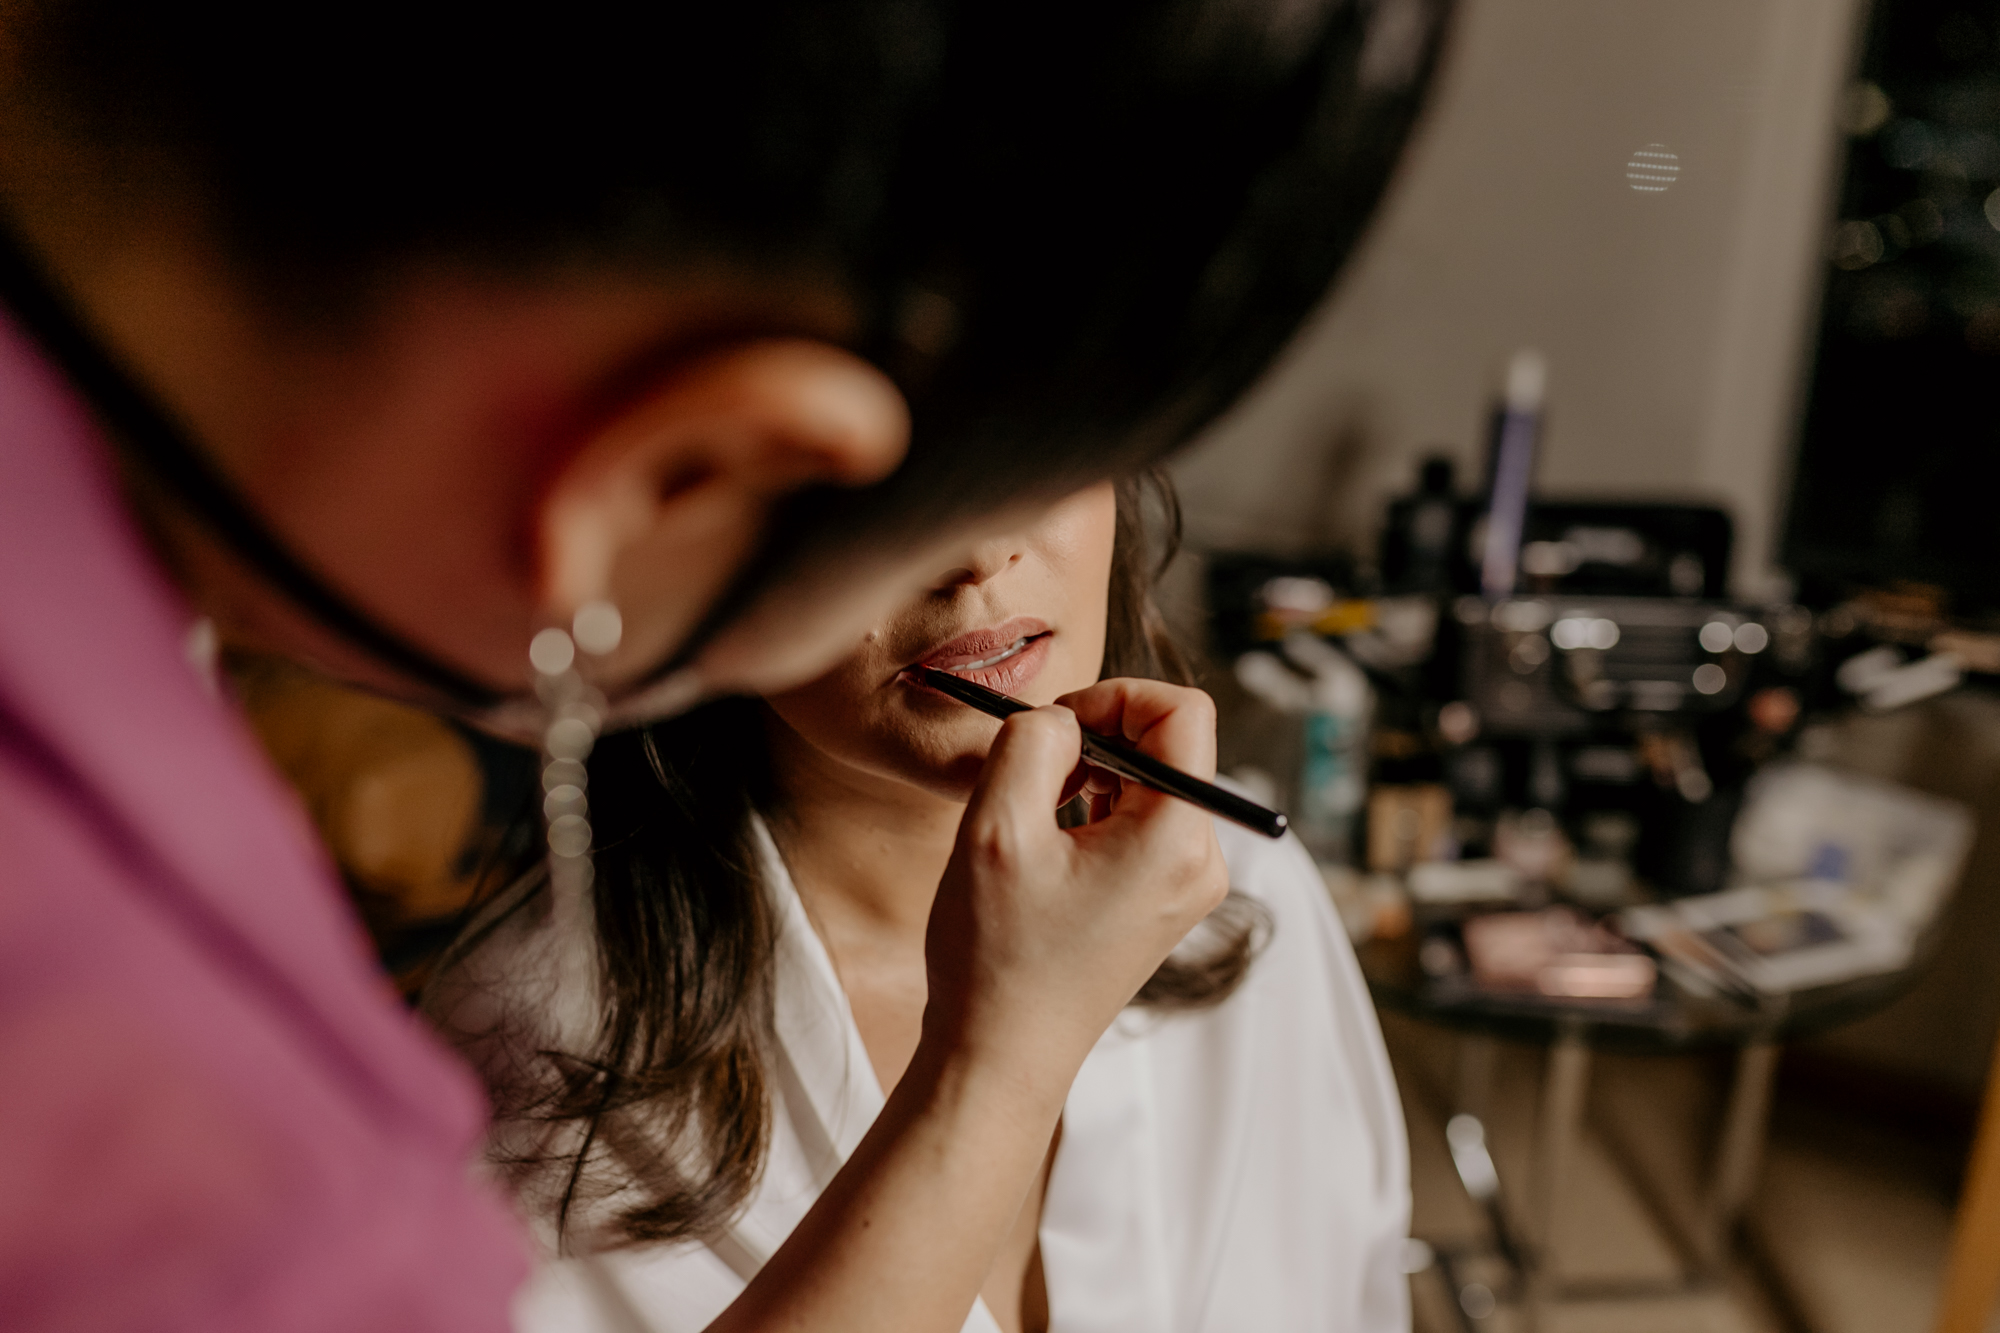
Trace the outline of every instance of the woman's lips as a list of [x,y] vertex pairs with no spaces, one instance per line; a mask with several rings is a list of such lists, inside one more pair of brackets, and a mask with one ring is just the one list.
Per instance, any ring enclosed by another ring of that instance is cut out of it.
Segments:
[[917,663],[947,671],[1003,693],[1017,693],[1038,675],[1048,659],[1052,634],[1045,622],[1022,616],[990,628],[971,631],[933,649]]

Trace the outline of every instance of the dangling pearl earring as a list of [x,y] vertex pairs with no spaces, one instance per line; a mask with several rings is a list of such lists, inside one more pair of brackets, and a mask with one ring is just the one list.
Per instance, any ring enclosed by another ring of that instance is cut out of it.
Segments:
[[553,627],[538,632],[530,643],[529,658],[535,673],[535,691],[546,711],[542,739],[545,836],[550,883],[558,905],[578,904],[593,884],[592,837],[587,798],[587,761],[605,720],[605,698],[579,671],[579,655],[602,658],[615,650],[622,636],[622,619],[615,605],[597,600],[577,609],[569,631]]

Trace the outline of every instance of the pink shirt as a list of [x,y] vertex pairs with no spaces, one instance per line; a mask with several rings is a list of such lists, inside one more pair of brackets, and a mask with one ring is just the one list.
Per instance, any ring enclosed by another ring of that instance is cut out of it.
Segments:
[[228,706],[209,697],[182,652],[191,616],[142,543],[114,485],[106,446],[77,397],[9,321],[0,318],[0,1323],[10,1330],[501,1330],[527,1261],[508,1207],[469,1173],[485,1110],[473,1080],[392,997],[299,810]]

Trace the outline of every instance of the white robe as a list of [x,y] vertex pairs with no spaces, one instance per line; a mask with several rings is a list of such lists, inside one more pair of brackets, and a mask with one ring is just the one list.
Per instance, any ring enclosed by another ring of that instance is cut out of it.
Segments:
[[[1088,1055],[1068,1097],[1041,1218],[1040,1243],[1053,1333],[1389,1333],[1409,1328],[1407,1285],[1400,1259],[1410,1213],[1406,1145],[1397,1094],[1371,1002],[1313,863],[1294,838],[1274,843],[1222,822],[1217,827],[1233,885],[1269,908],[1276,928],[1239,990],[1210,1009],[1164,1016],[1129,1009]],[[630,1311],[659,1333],[696,1333],[723,1310],[812,1205],[885,1101],[831,962],[767,833],[759,831],[778,908],[772,1144],[761,1182],[739,1223],[715,1241],[616,1250],[591,1260],[547,1262],[517,1303],[517,1327],[534,1333],[633,1328]],[[490,981],[522,966],[556,977],[552,1013],[588,1008],[587,943],[559,936],[584,928],[559,910],[527,938],[502,934],[478,950],[477,971]],[[966,1333],[998,1333],[985,1304],[974,1304]]]

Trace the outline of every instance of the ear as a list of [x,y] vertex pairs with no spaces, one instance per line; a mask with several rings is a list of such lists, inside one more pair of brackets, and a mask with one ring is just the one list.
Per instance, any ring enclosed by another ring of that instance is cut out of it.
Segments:
[[605,423],[551,480],[537,511],[536,596],[543,612],[563,624],[584,603],[608,600],[622,612],[625,633],[612,667],[657,663],[681,641],[755,547],[771,505],[787,493],[813,483],[863,485],[887,475],[906,453],[910,431],[907,407],[896,386],[871,364],[830,344],[804,340],[771,340],[738,344],[677,367],[660,384]]

